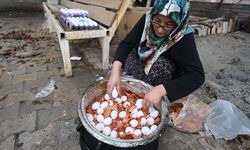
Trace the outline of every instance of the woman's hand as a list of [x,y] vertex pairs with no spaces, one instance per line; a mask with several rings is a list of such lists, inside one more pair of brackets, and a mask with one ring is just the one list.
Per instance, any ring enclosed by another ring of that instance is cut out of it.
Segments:
[[161,84],[159,85],[154,87],[144,96],[143,105],[147,107],[151,107],[159,105],[162,95],[163,96],[167,93],[163,85]]
[[110,95],[112,95],[112,91],[115,86],[117,87],[117,89],[119,94],[120,88],[120,71],[122,64],[122,63],[118,61],[114,61],[113,66],[113,67],[109,80],[107,84],[107,93]]

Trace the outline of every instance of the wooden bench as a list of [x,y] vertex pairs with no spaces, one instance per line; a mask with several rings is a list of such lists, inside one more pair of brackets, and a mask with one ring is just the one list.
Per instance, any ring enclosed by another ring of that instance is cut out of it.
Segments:
[[[65,75],[68,76],[72,76],[72,69],[70,57],[69,40],[95,38],[99,38],[102,50],[102,69],[107,69],[109,62],[109,54],[110,42],[123,16],[124,15],[129,4],[129,0],[75,0],[71,1],[67,0],[60,0],[59,4],[53,4],[43,3],[44,12],[50,32],[56,32],[58,37],[60,47],[63,60]],[[77,8],[87,10],[90,14],[90,18],[94,20],[99,23],[100,27],[99,29],[91,30],[83,30],[73,31],[68,28],[60,19],[60,8]]]

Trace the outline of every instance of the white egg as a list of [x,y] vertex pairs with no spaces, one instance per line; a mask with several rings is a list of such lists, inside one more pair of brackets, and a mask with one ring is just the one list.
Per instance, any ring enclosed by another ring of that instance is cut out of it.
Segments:
[[141,136],[141,130],[140,129],[136,129],[133,133],[135,134],[133,135],[140,136]]
[[138,119],[139,118],[143,116],[144,116],[144,115],[143,111],[139,110],[137,114]]
[[159,113],[157,110],[152,111],[150,112],[150,116],[154,118],[158,117]]
[[141,134],[148,135],[150,134],[150,129],[147,127],[142,127],[141,131],[143,133]]
[[117,132],[114,130],[112,130],[110,136],[114,138],[117,138]]
[[150,112],[155,111],[155,108],[154,107],[149,107],[148,111],[149,109],[149,113],[152,113]]
[[127,96],[123,95],[121,98],[122,101],[126,101],[127,100]]
[[143,105],[141,103],[137,103],[135,104],[137,109],[141,109]]
[[103,115],[97,115],[97,122],[102,123],[104,119]]
[[92,110],[96,110],[100,107],[100,103],[98,102],[96,102],[92,104]]
[[94,117],[93,116],[92,114],[88,113],[86,115],[89,122],[93,122]]
[[108,118],[105,118],[103,122],[105,126],[106,125],[107,126],[111,124],[112,122],[112,118],[110,117],[106,117]]
[[138,111],[139,110],[135,109],[131,112],[131,117],[133,118],[137,118],[138,116]]
[[104,96],[105,100],[110,100],[110,98],[109,94],[105,94]]
[[126,127],[125,132],[126,133],[133,133],[134,129],[131,127]]
[[112,96],[113,98],[117,98],[118,96],[118,92],[115,86],[114,89],[112,91]]
[[134,119],[130,121],[131,128],[132,126],[134,128],[138,126],[138,121]]
[[112,119],[116,119],[118,114],[116,110],[113,110],[111,113],[111,115]]
[[102,115],[104,111],[103,108],[98,108],[97,110],[97,114],[101,115],[101,113]]
[[104,124],[102,123],[97,123],[95,127],[99,132],[103,131],[104,127]]
[[122,102],[122,99],[118,97],[114,99],[116,100],[115,101],[119,104],[123,103]]
[[91,125],[95,127],[96,126],[94,122],[91,122]]
[[150,128],[151,132],[155,131],[157,129],[157,125],[152,125]]
[[103,130],[103,134],[107,136],[109,136],[111,133],[111,128],[109,127],[105,127]]
[[154,123],[154,118],[152,117],[148,117],[147,120],[147,124],[149,125],[153,125]]
[[144,99],[138,99],[137,98],[136,103],[140,104],[138,103],[142,104],[143,100]]
[[114,104],[112,100],[109,100],[109,106],[111,106],[111,108]]
[[145,118],[141,118],[141,125],[146,125],[147,121],[147,119]]
[[103,109],[107,107],[108,106],[108,102],[106,101],[105,101],[101,103],[101,108],[103,108]]
[[126,102],[123,104],[126,109],[129,105],[130,107],[130,102]]
[[119,135],[124,135],[124,132],[120,132]]
[[125,111],[121,111],[119,114],[119,117],[122,118],[123,118],[127,115]]

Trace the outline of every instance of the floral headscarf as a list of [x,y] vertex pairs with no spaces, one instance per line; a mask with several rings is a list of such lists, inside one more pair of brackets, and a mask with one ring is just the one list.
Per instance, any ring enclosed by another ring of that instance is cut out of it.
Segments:
[[[144,63],[145,68],[144,69],[145,73],[148,74],[150,70],[150,69],[153,64],[163,52],[167,51],[170,47],[179,41],[184,35],[192,32],[192,28],[188,26],[189,16],[190,5],[189,0],[156,0],[153,7],[151,11],[146,14],[146,19],[145,23],[144,28],[138,50],[138,55],[139,53],[140,58]],[[152,17],[157,14],[159,14],[170,17],[177,25],[177,27],[169,34],[163,37],[158,37],[151,28],[151,23]]]

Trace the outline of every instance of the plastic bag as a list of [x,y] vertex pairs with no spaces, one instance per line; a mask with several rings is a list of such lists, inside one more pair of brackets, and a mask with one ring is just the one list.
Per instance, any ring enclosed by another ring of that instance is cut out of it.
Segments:
[[52,93],[54,91],[55,87],[55,81],[54,80],[50,80],[49,82],[41,91],[36,94],[36,98],[39,98],[46,97]]
[[170,125],[175,128],[182,131],[190,133],[194,133],[200,131],[203,127],[203,123],[207,117],[209,113],[208,105],[203,102],[195,96],[193,95],[189,95],[179,100],[170,105],[169,109]]
[[250,120],[246,117],[244,113],[237,108],[236,106],[229,102],[224,100],[216,100],[216,101],[210,104],[209,105],[209,106],[212,110],[208,117],[207,118],[204,124],[205,130],[212,133],[216,139],[223,138],[227,140],[233,139],[238,135],[250,135]]

